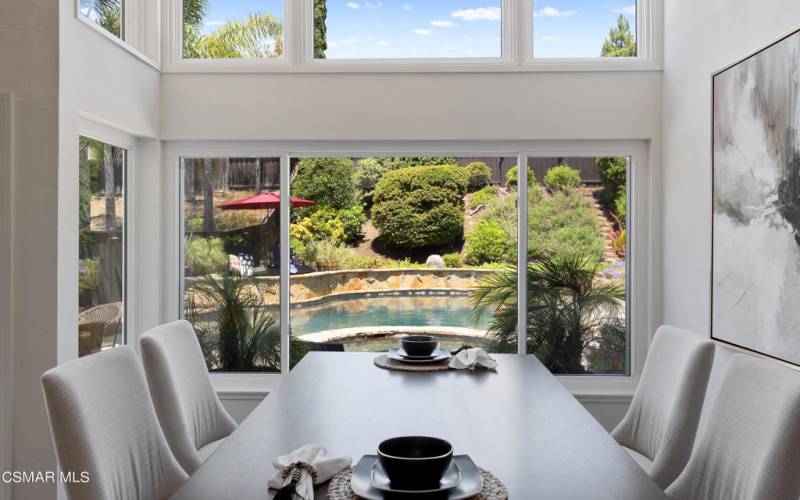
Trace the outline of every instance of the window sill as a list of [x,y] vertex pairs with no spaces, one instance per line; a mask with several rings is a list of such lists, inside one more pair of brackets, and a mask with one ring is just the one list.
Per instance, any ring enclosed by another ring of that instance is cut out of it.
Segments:
[[179,61],[167,63],[162,68],[163,73],[184,74],[188,73],[215,74],[236,73],[249,74],[272,73],[282,74],[289,73],[295,74],[398,73],[525,73],[548,72],[619,72],[662,71],[662,65],[654,61],[643,59],[608,60],[592,59],[568,59],[536,60],[522,64],[518,64],[507,60],[442,60],[433,59],[429,60],[337,60],[315,61],[302,64],[293,64],[285,60],[259,60]]
[[161,66],[156,60],[148,56],[125,41],[117,37],[103,28],[93,21],[76,11],[76,16],[77,20],[117,46],[121,48],[157,71],[161,71]]

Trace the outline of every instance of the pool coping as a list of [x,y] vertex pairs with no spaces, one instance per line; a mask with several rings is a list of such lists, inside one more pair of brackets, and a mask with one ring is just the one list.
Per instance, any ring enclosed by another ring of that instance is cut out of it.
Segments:
[[354,327],[320,331],[293,337],[302,341],[313,342],[327,342],[335,340],[348,339],[359,336],[372,337],[385,336],[401,334],[429,334],[446,336],[450,335],[480,339],[486,339],[488,330],[484,330],[462,327],[432,326],[379,326],[377,327]]

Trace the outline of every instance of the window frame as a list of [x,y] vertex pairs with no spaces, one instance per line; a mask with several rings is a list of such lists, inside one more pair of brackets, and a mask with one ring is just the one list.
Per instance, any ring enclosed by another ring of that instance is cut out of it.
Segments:
[[[153,22],[148,22],[147,13],[140,2],[125,0],[120,0],[123,12],[122,32],[119,38],[82,13],[80,7],[80,0],[74,0],[75,18],[80,22],[113,43],[158,71],[163,70],[160,63],[161,51],[161,31],[158,0],[153,10]],[[145,53],[144,47],[148,39],[153,41],[152,56]]]
[[165,25],[162,72],[215,73],[246,73],[254,71],[265,72],[290,68],[295,57],[296,39],[295,0],[283,0],[284,46],[284,52],[283,57],[270,59],[264,58],[236,59],[184,59],[183,54],[183,0],[164,0],[164,17],[166,21]]
[[656,70],[661,69],[660,44],[655,41],[661,40],[662,12],[662,0],[634,0],[636,5],[636,29],[637,55],[633,57],[605,57],[575,58],[534,58],[535,34],[533,0],[524,0],[525,33],[522,38],[527,42],[524,48],[524,64],[529,67],[544,71],[590,70]]
[[282,59],[216,59],[200,60],[182,59],[182,0],[164,0],[163,10],[165,18],[162,73],[427,73],[450,72],[534,72],[595,71],[654,71],[662,68],[662,36],[663,0],[637,0],[637,56],[629,58],[601,58],[534,59],[533,54],[533,6],[531,0],[502,0],[502,52],[499,58],[363,59],[313,59],[313,0],[284,0],[285,53]]
[[[165,322],[181,318],[183,313],[182,279],[183,179],[180,159],[189,157],[281,157],[281,240],[289,241],[289,158],[316,156],[346,156],[350,157],[411,155],[416,156],[500,156],[517,157],[518,161],[531,157],[580,156],[588,157],[611,156],[629,156],[632,168],[628,169],[628,206],[630,227],[635,227],[627,241],[626,304],[626,320],[628,332],[628,373],[617,375],[557,375],[558,379],[577,397],[628,397],[633,394],[641,372],[651,337],[658,325],[660,304],[651,284],[660,277],[649,263],[656,261],[660,223],[650,205],[658,196],[657,187],[653,182],[652,147],[648,140],[569,140],[548,140],[544,141],[495,141],[477,143],[473,141],[455,141],[436,143],[414,142],[391,142],[387,143],[343,141],[337,143],[298,141],[283,142],[193,141],[166,143],[164,161],[166,206],[175,210],[165,223],[166,238],[164,260],[163,300]],[[240,395],[270,393],[288,372],[290,275],[288,266],[281,266],[281,373],[212,373],[210,378],[220,393]],[[527,193],[518,202],[518,234],[523,234],[518,249],[518,272],[524,275],[527,264]],[[288,262],[289,245],[281,245],[281,261]],[[527,187],[527,169],[520,169],[520,186]],[[518,335],[518,353],[524,353],[525,336]],[[525,286],[518,289],[518,303],[525,303]],[[519,315],[518,325],[524,324],[524,315]]]
[[[134,211],[134,202],[136,191],[133,180],[135,176],[130,171],[136,161],[136,141],[134,137],[81,116],[77,139],[84,137],[124,150],[123,181],[123,192],[124,196],[123,207],[124,216],[122,234],[123,240],[122,249],[123,253],[122,258],[123,265],[122,274],[122,294],[123,310],[121,339],[118,345],[138,345],[138,338],[136,334],[136,307],[135,264],[135,243],[133,238],[136,219]],[[76,276],[78,275],[76,262]]]

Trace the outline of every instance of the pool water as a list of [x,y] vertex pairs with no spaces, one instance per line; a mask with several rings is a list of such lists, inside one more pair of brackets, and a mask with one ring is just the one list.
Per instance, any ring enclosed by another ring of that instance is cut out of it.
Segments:
[[358,327],[400,326],[439,326],[487,329],[492,316],[485,314],[478,320],[472,308],[469,296],[440,295],[407,296],[391,296],[364,297],[332,301],[319,306],[293,309],[291,315],[292,335],[296,336],[328,330]]

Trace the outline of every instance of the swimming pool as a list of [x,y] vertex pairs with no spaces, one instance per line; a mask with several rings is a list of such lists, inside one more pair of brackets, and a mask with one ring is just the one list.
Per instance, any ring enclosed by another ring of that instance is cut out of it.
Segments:
[[451,327],[487,330],[491,317],[487,314],[478,319],[472,309],[469,295],[463,295],[425,293],[427,294],[370,296],[342,299],[335,299],[322,304],[309,307],[293,308],[291,312],[292,336],[298,336],[323,331],[361,327],[393,327],[400,326],[423,327]]

